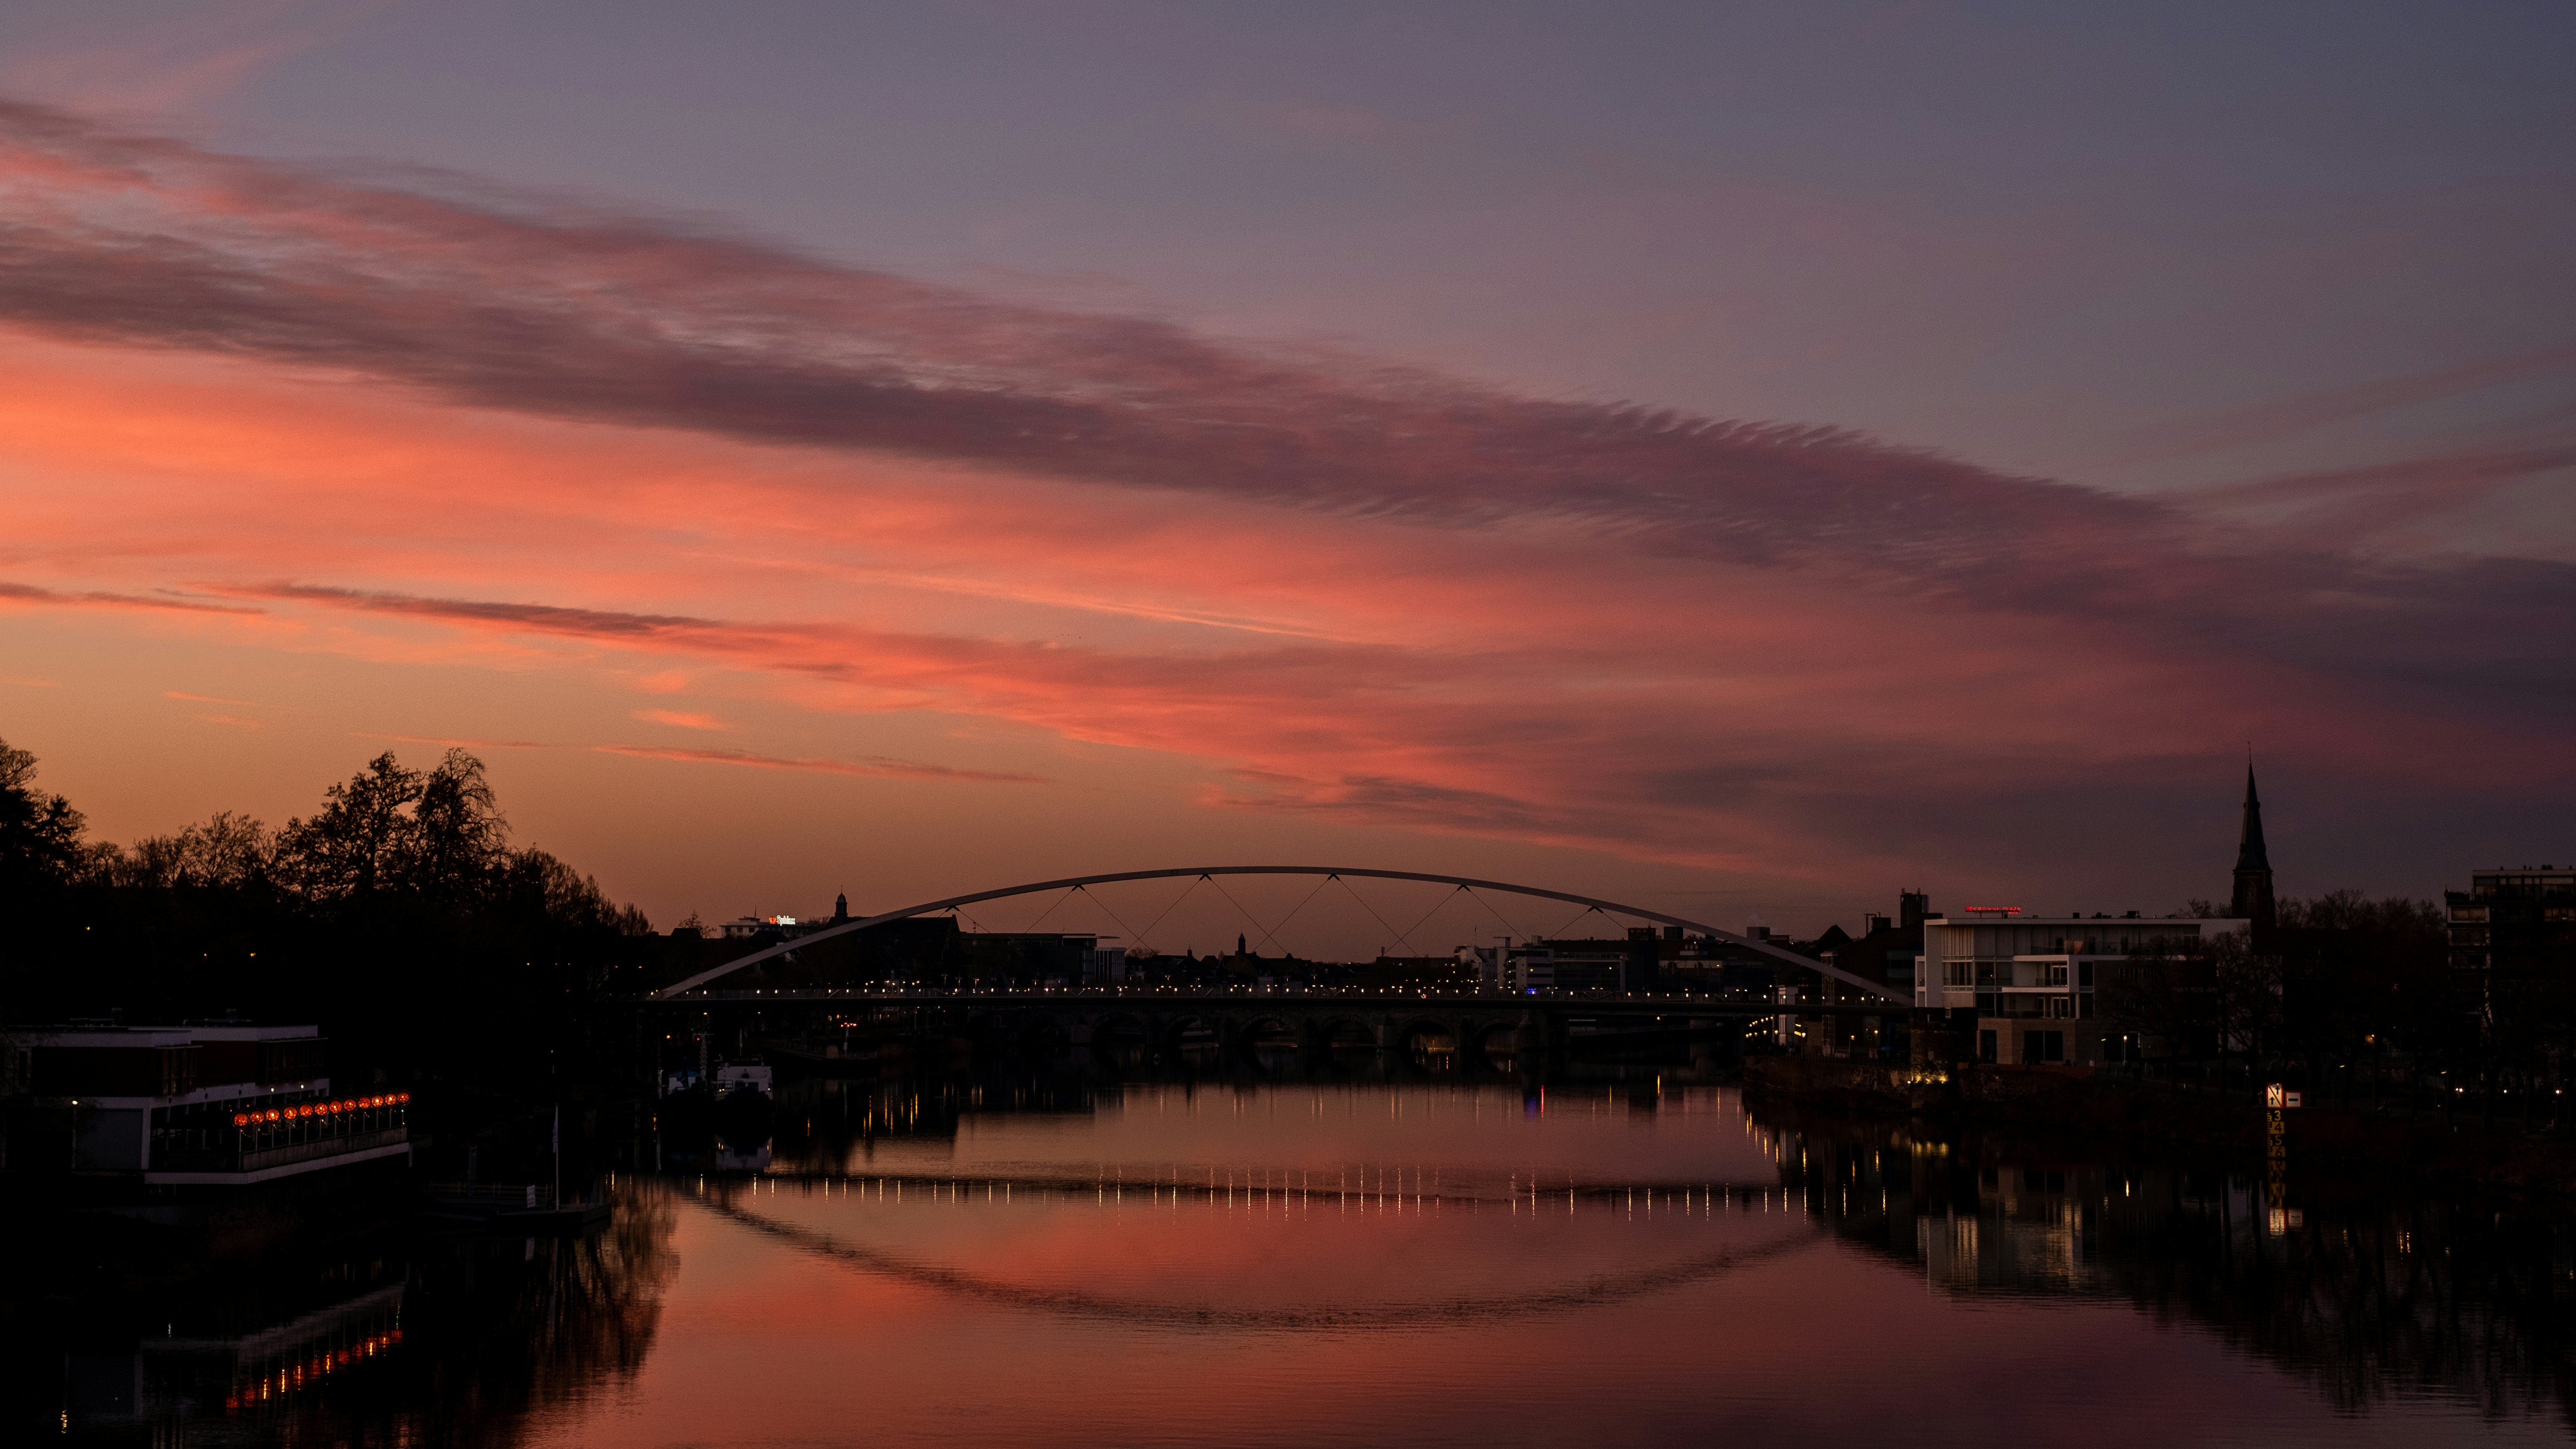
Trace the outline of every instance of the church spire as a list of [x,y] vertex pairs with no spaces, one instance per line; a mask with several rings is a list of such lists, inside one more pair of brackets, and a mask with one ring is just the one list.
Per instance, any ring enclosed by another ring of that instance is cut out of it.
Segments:
[[2271,935],[2276,921],[2272,870],[2261,824],[2260,805],[2252,765],[2249,759],[2238,856],[2235,867],[2230,916],[2250,921],[2259,946]]
[[2243,806],[2239,853],[2235,869],[2240,872],[2257,870],[2269,873],[2270,867],[2261,823],[2260,804],[2253,768],[2249,761]]

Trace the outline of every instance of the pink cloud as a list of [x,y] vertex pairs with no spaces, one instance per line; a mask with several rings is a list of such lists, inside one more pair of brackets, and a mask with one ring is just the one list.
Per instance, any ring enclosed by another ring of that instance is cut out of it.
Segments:
[[[1191,774],[1223,819],[1475,837],[1817,880],[1956,856],[1959,820],[2009,816],[1978,848],[2045,855],[2105,813],[2140,822],[2247,737],[2298,742],[2304,765],[2349,781],[2560,780],[2570,573],[2521,562],[2362,556],[2353,534],[2273,526],[2271,514],[2362,498],[2365,510],[2436,506],[2531,460],[2342,480],[2272,480],[2175,508],[2009,475],[1824,428],[1709,420],[1526,397],[1357,360],[1220,343],[1159,322],[1052,311],[848,268],[642,216],[397,190],[107,132],[22,108],[0,117],[0,188],[19,227],[0,263],[0,432],[2,605],[288,655],[331,653],[463,691],[457,728],[579,739],[576,721],[721,674],[726,695],[822,713],[930,720],[934,739],[972,728],[1072,754],[1142,751]],[[1035,774],[894,759],[564,743],[560,751],[885,778],[1032,781]],[[679,728],[722,727],[703,714],[645,709],[635,717]]]
[[262,612],[255,608],[209,603],[174,597],[162,597],[97,590],[60,591],[0,580],[0,605],[13,604],[36,607],[103,608],[217,614],[252,615]]
[[822,759],[777,757],[730,750],[688,749],[618,745],[592,746],[597,753],[667,761],[720,764],[762,769],[797,771],[863,777],[974,783],[1047,784],[1042,777],[1004,772],[978,771],[887,759],[853,762]]
[[732,725],[711,715],[660,709],[633,711],[633,717],[643,721],[702,731],[723,731],[733,729]]
[[21,46],[0,69],[0,84],[19,92],[39,91],[61,102],[98,110],[148,113],[199,104],[231,92],[278,61],[309,50],[386,7],[382,0],[337,0],[322,6],[306,0],[252,0],[161,15],[146,32],[149,39],[107,38],[115,32],[103,25],[92,35],[75,34],[56,44]]
[[550,748],[542,742],[465,737],[433,736],[368,731],[356,733],[356,738],[431,745],[443,748],[461,748],[471,750],[507,749],[512,750]]
[[2196,424],[2164,428],[2136,440],[2141,451],[2129,461],[2152,462],[2264,443],[2345,421],[2528,379],[2576,372],[2576,346],[2557,346],[2491,358],[2456,367],[2276,399],[2228,411]]

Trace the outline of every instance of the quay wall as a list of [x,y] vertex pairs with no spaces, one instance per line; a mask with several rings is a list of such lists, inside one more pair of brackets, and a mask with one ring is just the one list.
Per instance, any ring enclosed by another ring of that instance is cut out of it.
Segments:
[[[1768,1057],[1749,1060],[1743,1066],[1743,1092],[1751,1108],[1905,1117],[1935,1129],[1966,1128],[2118,1137],[2147,1143],[2257,1157],[2265,1150],[2266,1113],[2251,1091],[2199,1091],[2069,1067],[1965,1064],[1931,1072],[1900,1065],[1808,1057]],[[2576,1207],[2576,1134],[2567,1127],[2527,1130],[2511,1121],[2482,1124],[2473,1113],[2411,1112],[2393,1102],[2383,1111],[2322,1105],[2283,1112],[2287,1150],[2298,1165],[2338,1172],[2395,1174],[2438,1182],[2468,1183],[2551,1199],[2561,1207]]]

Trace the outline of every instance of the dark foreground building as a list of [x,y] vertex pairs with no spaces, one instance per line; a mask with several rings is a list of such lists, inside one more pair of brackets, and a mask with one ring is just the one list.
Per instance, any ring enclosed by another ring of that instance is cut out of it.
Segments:
[[2452,968],[2470,979],[2480,999],[2491,998],[2500,987],[2536,984],[2566,985],[2576,974],[2576,868],[2547,866],[2474,870],[2469,891],[2445,891]]
[[410,1156],[407,1092],[339,1093],[324,1071],[324,1043],[316,1027],[226,1024],[147,1026],[82,1024],[15,1029],[0,1040],[7,1070],[0,1088],[0,1171],[15,1188],[51,1186],[57,1194],[104,1202],[168,1202],[201,1190],[242,1189]]

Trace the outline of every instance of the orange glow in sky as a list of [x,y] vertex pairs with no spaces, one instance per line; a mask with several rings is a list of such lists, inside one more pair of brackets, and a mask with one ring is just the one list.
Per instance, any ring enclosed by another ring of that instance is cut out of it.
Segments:
[[1350,356],[1223,342],[1165,323],[1031,305],[606,212],[470,200],[177,144],[23,107],[0,113],[0,194],[21,221],[0,346],[0,725],[111,839],[169,830],[221,808],[283,820],[374,751],[464,744],[487,757],[520,838],[563,853],[658,919],[812,907],[847,888],[860,908],[1076,871],[1294,859],[1496,875],[1717,917],[1822,925],[1911,885],[2166,910],[2221,883],[2232,757],[2279,742],[2285,870],[2307,890],[2434,869],[2399,850],[2324,845],[2360,786],[2480,791],[2567,777],[2564,723],[2501,687],[2449,691],[2428,682],[2455,638],[2524,625],[2556,608],[2452,556],[2404,560],[2252,517],[2273,492],[2199,508],[2007,474],[1829,429],[1758,426],[1537,397]]

